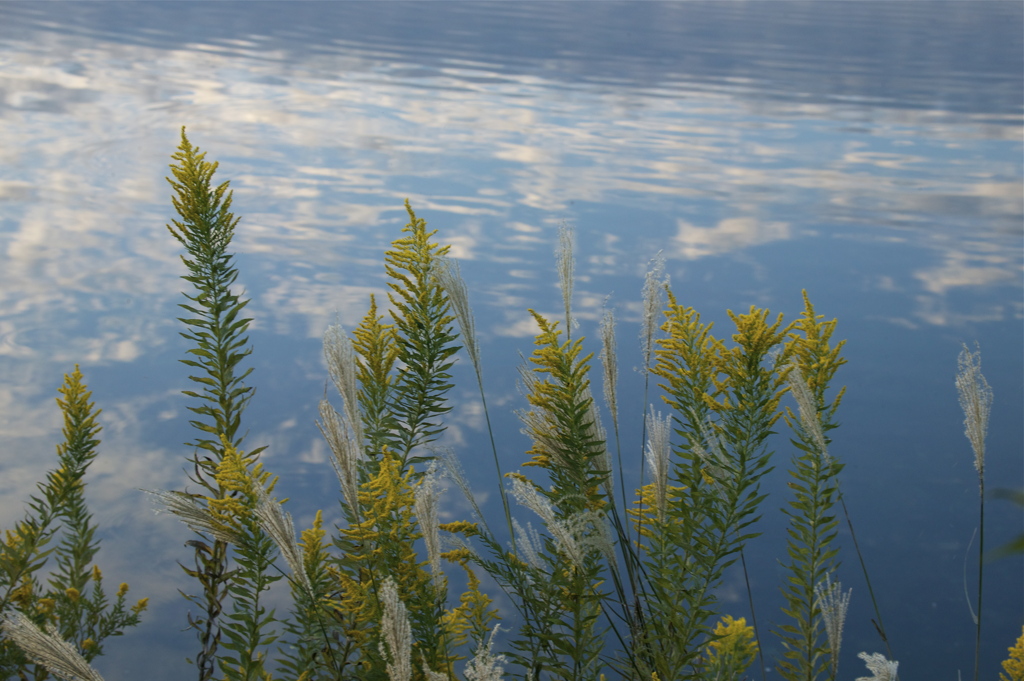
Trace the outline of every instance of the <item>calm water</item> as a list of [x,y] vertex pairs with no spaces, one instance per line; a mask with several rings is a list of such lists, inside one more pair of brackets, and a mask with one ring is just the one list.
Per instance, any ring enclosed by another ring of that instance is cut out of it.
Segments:
[[[637,443],[642,407],[636,336],[643,271],[655,252],[666,255],[675,292],[729,334],[725,310],[760,305],[795,316],[805,287],[821,313],[838,318],[849,361],[838,380],[848,386],[833,452],[848,464],[842,480],[904,679],[954,679],[973,665],[973,627],[962,582],[975,580],[978,484],[952,381],[961,342],[979,343],[996,398],[989,438],[988,487],[1018,487],[1022,484],[1022,316],[1022,11],[1020,3],[360,4],[5,3],[0,6],[0,522],[8,528],[52,458],[60,426],[53,398],[63,374],[79,362],[103,412],[104,442],[88,490],[105,542],[98,561],[111,582],[126,580],[153,604],[143,626],[109,644],[99,667],[108,679],[190,679],[183,657],[193,649],[178,588],[190,588],[177,567],[188,532],[154,513],[138,488],[181,488],[188,430],[177,310],[183,268],[164,225],[172,216],[165,176],[182,124],[233,183],[241,280],[252,299],[255,398],[248,413],[249,444],[267,444],[266,465],[280,476],[298,525],[307,526],[318,507],[333,513],[338,493],[313,419],[326,376],[318,338],[334,318],[354,327],[372,292],[382,292],[382,252],[403,226],[406,196],[459,258],[471,288],[505,469],[518,467],[528,446],[511,411],[525,405],[514,383],[518,354],[531,352],[527,306],[555,315],[561,306],[551,254],[559,224],[572,223],[578,235],[576,308],[584,335],[592,332],[606,300],[619,316],[623,403],[636,406],[623,424],[625,441]],[[1018,557],[987,566],[982,677],[992,679],[1024,619],[1024,570]],[[489,513],[499,512],[472,374],[460,366],[449,442],[464,459]],[[778,617],[784,478],[772,478],[762,537],[751,548],[751,578],[762,627]],[[848,679],[864,674],[856,652],[883,650],[870,622],[873,612],[853,554],[846,545],[840,579],[854,590],[841,664]],[[995,500],[987,506],[987,546],[1002,544],[1024,529],[1020,509]],[[722,594],[731,613],[746,614],[745,596],[733,577]],[[778,464],[790,455],[780,440]]]

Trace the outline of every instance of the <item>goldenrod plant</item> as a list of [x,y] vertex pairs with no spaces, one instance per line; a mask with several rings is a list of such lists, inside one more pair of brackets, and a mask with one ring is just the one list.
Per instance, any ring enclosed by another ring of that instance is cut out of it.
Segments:
[[[3,619],[4,640],[0,641],[0,678],[49,679],[49,670],[60,676],[60,669],[45,653],[49,641],[61,641],[56,650],[59,659],[68,658],[81,670],[103,652],[106,639],[138,624],[148,601],[144,598],[132,605],[127,602],[128,584],[122,582],[112,600],[104,588],[102,570],[93,562],[100,548],[95,525],[85,499],[85,475],[98,453],[99,414],[77,364],[73,372],[64,376],[57,403],[63,415],[63,442],[57,446],[58,467],[47,473],[45,481],[38,484],[39,494],[30,497],[26,514],[0,543],[0,615]],[[54,568],[46,573],[49,564]]]
[[826,322],[815,311],[805,291],[803,316],[796,322],[791,344],[793,360],[788,369],[789,389],[797,405],[797,414],[787,407],[786,420],[796,437],[790,440],[795,448],[790,469],[791,479],[788,484],[793,496],[784,512],[790,520],[787,536],[787,559],[782,566],[791,574],[782,587],[786,602],[784,612],[788,620],[777,629],[785,652],[776,665],[782,676],[790,681],[815,681],[828,667],[830,679],[837,679],[841,637],[849,594],[841,596],[841,586],[831,584],[831,577],[838,567],[837,520],[833,509],[838,495],[838,476],[843,466],[829,453],[826,433],[837,426],[835,416],[844,391],[840,389],[834,398],[827,394],[833,376],[845,360],[840,353],[844,342],[830,343],[837,320]]
[[[202,511],[231,501],[240,491],[224,484],[227,473],[223,468],[229,452],[238,453],[242,445],[241,416],[253,390],[243,382],[253,368],[243,369],[241,363],[251,351],[246,334],[251,320],[242,315],[247,303],[234,289],[238,276],[229,247],[239,219],[231,212],[232,197],[228,181],[215,186],[211,182],[219,164],[205,161],[205,154],[191,144],[182,127],[180,144],[174,156],[169,182],[174,191],[172,202],[179,217],[166,227],[185,250],[182,260],[188,272],[181,277],[192,286],[185,296],[189,301],[179,306],[189,315],[179,319],[188,329],[180,334],[191,344],[182,362],[197,373],[188,376],[197,389],[182,392],[197,401],[188,407],[197,417],[189,422],[199,434],[188,446],[193,447],[191,480],[204,491],[187,495]],[[223,538],[200,532],[199,538],[190,542],[194,549],[195,569],[183,568],[200,583],[202,594],[185,596],[200,608],[199,616],[189,615],[189,625],[196,630],[201,647],[195,659],[201,681],[214,677],[217,653],[223,638],[232,654],[224,664],[247,670],[261,657],[256,648],[266,643],[259,631],[273,619],[260,611],[257,594],[249,594],[236,580],[256,580],[249,586],[267,587],[265,573],[272,545],[264,535],[244,534],[246,542],[236,543],[238,566],[234,571],[229,566],[228,544]],[[256,461],[261,447],[244,456],[245,467]],[[233,599],[232,611],[225,621],[222,616],[229,594]],[[246,533],[258,526],[242,524]]]

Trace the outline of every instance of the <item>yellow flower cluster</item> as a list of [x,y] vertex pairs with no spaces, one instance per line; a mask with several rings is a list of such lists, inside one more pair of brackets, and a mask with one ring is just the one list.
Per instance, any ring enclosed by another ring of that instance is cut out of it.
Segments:
[[1022,628],[1022,633],[1014,645],[1009,648],[1009,658],[1002,663],[1004,669],[1007,674],[1000,674],[1000,681],[1024,681],[1024,628]]
[[754,662],[758,648],[753,627],[746,624],[745,618],[736,619],[726,614],[713,630],[713,639],[708,643],[707,650],[709,666],[721,674],[714,678],[739,678],[744,670]]

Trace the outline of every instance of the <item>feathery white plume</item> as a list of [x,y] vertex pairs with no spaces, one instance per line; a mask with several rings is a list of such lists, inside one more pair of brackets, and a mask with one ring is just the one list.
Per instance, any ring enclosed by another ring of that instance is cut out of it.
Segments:
[[426,546],[431,569],[435,580],[439,579],[442,574],[440,560],[440,537],[439,532],[437,479],[436,466],[432,464],[427,474],[416,488],[414,494],[414,503],[415,511]]
[[237,545],[243,540],[242,536],[234,529],[212,515],[209,510],[189,494],[176,491],[155,491],[145,490],[163,506],[163,511],[176,516],[189,527],[200,534],[208,534],[218,540]]
[[888,660],[880,653],[869,654],[861,651],[858,655],[865,663],[868,669],[872,673],[872,677],[860,677],[855,681],[898,681],[898,673],[897,675],[898,662]]
[[798,365],[794,363],[789,366],[788,380],[791,392],[798,406],[799,417],[804,432],[810,436],[826,463],[830,462],[827,446],[822,429],[815,400]]
[[559,243],[556,249],[556,263],[565,311],[566,327],[567,336],[571,334],[571,328],[573,321],[571,315],[571,303],[574,284],[574,271],[575,263],[573,251],[574,247],[574,228],[567,223],[563,223],[559,230]]
[[362,442],[362,422],[359,410],[357,381],[358,365],[355,349],[340,324],[333,324],[328,327],[324,334],[324,353],[330,376],[343,400],[347,425],[352,431],[356,442]]
[[467,681],[502,681],[504,669],[503,665],[506,660],[505,656],[500,654],[496,655],[492,653],[495,636],[500,629],[500,625],[496,625],[485,643],[481,641],[473,658],[465,665],[464,674]]
[[452,310],[461,329],[462,341],[477,374],[478,380],[482,380],[482,371],[480,357],[479,346],[475,332],[475,321],[468,300],[468,290],[465,282],[461,275],[459,266],[457,262],[445,257],[438,259],[435,275],[438,283],[447,295]]
[[843,594],[840,582],[831,583],[830,576],[826,575],[825,581],[816,585],[814,589],[816,597],[816,602],[823,619],[828,639],[833,668],[833,678],[837,678],[842,636],[852,589]]
[[646,458],[655,490],[655,499],[659,521],[664,523],[667,506],[667,492],[669,472],[671,417],[654,411],[652,406],[651,412],[646,416],[648,439],[646,454]]
[[331,462],[339,480],[343,495],[350,508],[358,508],[358,464],[363,455],[361,440],[356,440],[356,434],[347,426],[342,418],[325,398],[319,403],[320,420],[317,424],[332,452]]
[[103,681],[103,679],[78,652],[74,646],[61,638],[56,628],[51,624],[47,624],[46,631],[39,629],[29,618],[19,611],[12,610],[2,616],[2,631],[31,659],[48,670],[56,676],[69,681]]
[[274,541],[293,574],[294,579],[303,586],[308,594],[312,594],[312,587],[305,569],[302,550],[297,544],[293,520],[290,514],[284,510],[282,504],[275,499],[271,499],[262,485],[256,485],[257,503],[254,513],[261,528]]
[[600,329],[600,334],[602,346],[600,357],[604,371],[603,394],[614,424],[618,422],[617,395],[617,378],[618,374],[617,359],[617,346],[615,336],[615,323],[614,314],[611,309],[606,309],[602,318]]
[[533,527],[531,523],[527,522],[527,527],[525,530],[517,519],[513,518],[512,521],[514,529],[518,538],[517,545],[527,563],[537,570],[542,570],[543,566],[539,556],[543,550],[542,544],[539,535]]
[[669,278],[665,271],[665,259],[660,250],[651,261],[651,266],[645,276],[645,282],[642,290],[643,306],[643,315],[640,330],[641,349],[645,367],[649,365],[653,347],[653,338],[657,325],[658,316],[661,309],[662,294],[669,285]]
[[985,451],[985,443],[993,396],[993,391],[982,374],[980,350],[972,353],[965,344],[958,358],[958,370],[956,381],[960,404],[965,416],[965,433],[971,444],[975,457],[975,467],[981,477],[984,473]]
[[380,651],[386,662],[386,669],[391,681],[410,681],[412,674],[412,635],[406,607],[399,598],[397,587],[393,579],[389,575],[384,582],[380,591],[380,596],[383,612],[381,628],[383,636],[380,645]]

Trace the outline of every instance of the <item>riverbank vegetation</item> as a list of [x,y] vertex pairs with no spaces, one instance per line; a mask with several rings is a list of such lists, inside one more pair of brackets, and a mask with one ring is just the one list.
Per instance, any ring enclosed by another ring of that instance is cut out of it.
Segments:
[[[489,431],[486,383],[465,282],[447,249],[407,202],[408,224],[384,255],[387,297],[370,297],[364,317],[328,328],[323,339],[326,365],[337,394],[320,402],[318,425],[330,448],[338,482],[341,523],[329,528],[318,513],[312,526],[297,532],[255,447],[245,441],[245,408],[251,396],[247,302],[237,291],[231,241],[238,222],[227,183],[213,183],[216,168],[183,133],[169,179],[178,216],[167,228],[184,250],[186,301],[181,304],[194,438],[188,443],[191,490],[153,491],[154,501],[192,528],[188,625],[196,634],[195,670],[200,681],[360,679],[402,681],[529,679],[737,680],[762,676],[769,665],[788,681],[852,678],[855,672],[838,667],[849,594],[839,583],[839,520],[850,523],[841,488],[842,465],[828,450],[844,394],[836,379],[845,361],[835,322],[818,313],[805,292],[802,315],[790,321],[757,307],[729,315],[735,329],[722,336],[674,292],[658,257],[652,261],[641,295],[645,406],[642,442],[620,442],[615,319],[607,311],[595,343],[574,333],[572,232],[563,228],[557,258],[564,314],[559,320],[531,311],[538,333],[519,375],[526,403],[519,415],[532,446],[522,455],[501,451],[489,433],[502,516],[485,518],[463,476],[458,454],[442,447],[456,357],[472,362]],[[82,493],[85,472],[97,449],[98,417],[77,367],[61,388],[66,443],[58,448],[59,467],[39,487],[24,520],[7,533],[0,556],[0,593],[5,637],[0,646],[2,678],[100,678],[87,663],[102,652],[102,641],[138,623],[147,601],[128,605],[124,583],[111,603],[93,560],[99,548]],[[718,590],[729,567],[745,568],[745,548],[770,508],[762,485],[768,475],[788,475],[787,542],[780,548],[782,613],[759,613],[751,596],[745,618],[724,609]],[[958,383],[982,485],[985,431],[991,396],[980,370],[980,356],[965,349]],[[872,680],[896,681],[897,665],[876,603],[879,652],[860,653]],[[439,523],[442,484],[461,490],[473,512],[463,520]],[[277,584],[292,594],[289,613],[269,609],[266,593]],[[1004,666],[1010,679],[1020,681],[1023,635]],[[483,585],[486,575],[515,610],[502,613]],[[626,490],[623,469],[643,466],[640,489]],[[782,655],[766,659],[765,637],[775,637]],[[52,556],[57,567],[46,584],[37,576]],[[868,570],[859,552],[847,562]]]

